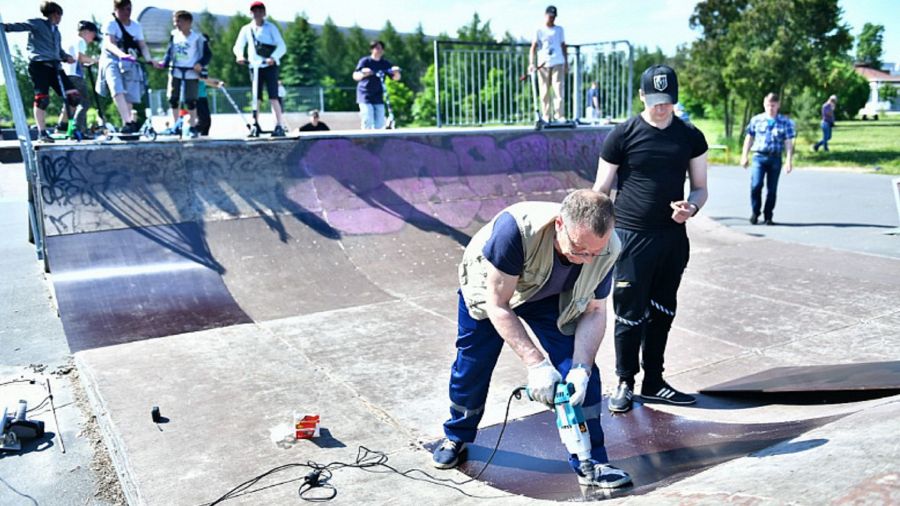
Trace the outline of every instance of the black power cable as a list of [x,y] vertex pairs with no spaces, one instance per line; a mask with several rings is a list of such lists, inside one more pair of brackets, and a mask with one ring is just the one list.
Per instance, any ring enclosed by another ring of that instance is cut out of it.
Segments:
[[[500,498],[506,496],[474,496],[459,487],[477,480],[490,465],[498,450],[507,426],[512,399],[521,399],[521,393],[526,387],[518,387],[512,391],[508,399],[503,422],[492,452],[479,472],[471,478],[460,481],[449,478],[436,477],[419,468],[413,468],[402,471],[388,464],[389,457],[386,453],[359,446],[355,461],[351,463],[337,461],[326,464],[320,464],[314,461],[303,463],[291,463],[273,468],[242,483],[206,506],[213,506],[246,493],[255,492],[249,489],[266,477],[294,468],[307,468],[311,471],[306,474],[298,490],[298,495],[302,500],[310,502],[326,502],[335,498],[338,492],[336,487],[330,483],[333,471],[344,468],[357,469],[369,472],[377,472],[376,469],[382,469],[406,478],[449,488],[469,497],[485,499]],[[326,491],[321,495],[313,491],[318,489]]]

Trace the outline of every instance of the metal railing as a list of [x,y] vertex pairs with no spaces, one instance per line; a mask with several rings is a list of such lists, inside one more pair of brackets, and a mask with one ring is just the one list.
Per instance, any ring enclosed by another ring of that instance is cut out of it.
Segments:
[[[301,112],[317,109],[324,112],[326,103],[323,88],[319,86],[312,87],[287,87],[283,108],[286,113]],[[233,108],[219,88],[207,87],[207,95],[211,114],[227,113],[235,113]],[[252,107],[252,93],[250,87],[227,87],[228,92],[242,112],[249,113]],[[165,115],[169,109],[169,105],[166,90],[159,90],[155,89],[150,92],[150,105],[153,115]],[[270,112],[269,96],[264,94],[265,98],[259,102],[260,112]]]
[[[0,65],[2,69],[6,87],[7,95],[25,168],[29,191],[29,216],[30,234],[34,241],[38,260],[43,260],[45,265],[45,271],[48,267],[44,242],[45,235],[43,219],[42,194],[36,159],[31,140],[31,135],[24,109],[8,42],[4,31],[0,29]],[[4,23],[0,15],[0,26]]]
[[[464,126],[529,124],[536,120],[536,94],[532,87],[536,85],[528,72],[530,44],[461,42],[457,41],[434,41],[436,126]],[[567,118],[580,120],[586,117],[586,93],[592,82],[598,82],[600,110],[598,117],[620,120],[632,114],[633,80],[633,49],[628,41],[612,41],[591,44],[571,45],[567,47],[568,71],[564,87],[564,113]]]

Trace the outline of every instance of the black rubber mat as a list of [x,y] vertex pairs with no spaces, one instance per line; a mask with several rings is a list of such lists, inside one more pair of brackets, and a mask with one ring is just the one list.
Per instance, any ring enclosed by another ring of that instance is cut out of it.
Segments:
[[[612,417],[605,409],[607,402],[604,398],[603,425],[607,450],[612,463],[630,473],[634,485],[611,493],[599,489],[580,486],[568,463],[566,450],[560,441],[553,414],[548,411],[509,422],[496,457],[479,479],[504,491],[534,498],[559,501],[593,500],[644,493],[669,484],[724,462],[747,455],[797,437],[810,430],[840,418],[835,417],[767,424],[731,424],[693,420],[659,411],[636,402],[633,411]],[[495,425],[480,429],[476,442],[468,447],[468,460],[459,467],[466,475],[475,476],[482,469],[496,442],[501,426]],[[823,444],[822,439],[802,442],[807,446]]]

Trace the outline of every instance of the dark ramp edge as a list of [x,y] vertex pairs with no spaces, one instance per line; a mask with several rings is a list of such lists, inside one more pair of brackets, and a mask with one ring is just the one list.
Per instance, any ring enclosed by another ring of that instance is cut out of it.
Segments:
[[63,326],[72,352],[146,339],[244,323],[253,322],[236,303],[222,281],[220,273],[224,270],[211,256],[205,242],[203,229],[196,223],[181,224],[47,237],[51,271]]
[[[637,402],[632,412],[612,417],[606,409],[607,399],[603,399],[603,425],[608,453],[612,463],[630,473],[634,482],[633,486],[610,493],[580,486],[567,461],[567,454],[559,438],[553,414],[548,411],[508,422],[497,456],[479,479],[501,490],[538,499],[561,501],[593,500],[646,493],[732,459],[745,456],[799,436],[808,431],[836,420],[842,416],[768,424],[731,424],[693,420],[659,411]],[[476,442],[468,447],[468,459],[459,469],[467,475],[474,476],[482,469],[496,442],[501,424],[480,429]],[[796,451],[826,443],[821,439],[785,451]]]
[[789,395],[812,394],[819,396],[826,394],[843,394],[848,397],[873,395],[877,397],[900,392],[900,361],[814,366],[801,366],[777,367],[705,388],[700,391],[705,394],[722,395],[755,396],[759,398],[775,395]]

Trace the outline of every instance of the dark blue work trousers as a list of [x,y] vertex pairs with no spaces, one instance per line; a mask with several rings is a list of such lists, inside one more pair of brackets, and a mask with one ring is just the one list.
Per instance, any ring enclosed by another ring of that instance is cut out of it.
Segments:
[[[483,413],[493,371],[504,343],[490,320],[475,320],[469,315],[461,294],[458,303],[458,316],[457,357],[452,367],[449,390],[451,404],[450,417],[444,424],[445,435],[452,441],[474,442]],[[559,300],[557,295],[540,300],[523,304],[514,311],[526,322],[538,338],[541,345],[547,352],[550,360],[564,379],[571,367],[574,348],[574,336],[563,335],[556,324],[559,313]],[[602,463],[608,462],[600,419],[602,403],[599,369],[594,365],[590,378],[587,393],[582,407],[586,418],[592,444],[592,457]],[[577,470],[578,459],[569,454],[570,465]]]

